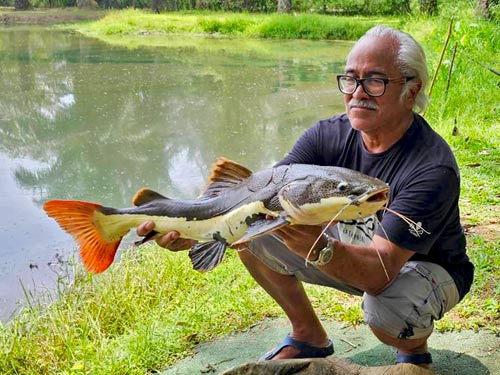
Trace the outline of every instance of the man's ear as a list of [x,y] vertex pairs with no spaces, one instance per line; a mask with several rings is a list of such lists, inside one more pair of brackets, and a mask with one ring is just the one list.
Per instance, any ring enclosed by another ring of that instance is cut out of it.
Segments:
[[409,110],[414,108],[416,97],[420,91],[422,87],[422,81],[418,80],[412,84],[410,88],[406,94],[406,102],[408,105]]
[[410,99],[415,100],[415,99],[417,95],[420,91],[422,87],[422,83],[421,80],[417,80],[411,87],[408,93],[408,99]]

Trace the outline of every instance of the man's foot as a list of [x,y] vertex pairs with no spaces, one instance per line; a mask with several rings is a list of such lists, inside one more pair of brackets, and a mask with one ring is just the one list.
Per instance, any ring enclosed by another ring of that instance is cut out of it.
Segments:
[[334,353],[334,349],[332,341],[329,338],[326,347],[317,347],[303,341],[294,339],[288,334],[285,339],[278,345],[259,359],[261,361],[276,359],[295,358],[324,358]]
[[398,352],[396,356],[396,363],[407,363],[414,364],[421,367],[426,368],[430,368],[430,364],[432,363],[432,357],[430,353],[429,352],[414,354],[401,354]]

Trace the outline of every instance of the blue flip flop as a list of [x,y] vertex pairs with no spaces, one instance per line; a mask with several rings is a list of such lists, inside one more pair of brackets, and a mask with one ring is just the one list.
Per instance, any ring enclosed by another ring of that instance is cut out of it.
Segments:
[[260,358],[259,361],[265,361],[273,359],[284,347],[290,346],[296,348],[301,351],[293,358],[324,358],[334,353],[334,349],[333,342],[329,339],[326,347],[316,347],[309,344],[305,342],[294,339],[288,334],[280,344]]
[[416,365],[425,364],[431,364],[432,362],[432,357],[430,353],[426,352],[427,353],[413,354],[401,354],[397,353],[396,358],[396,362],[399,363],[408,363]]

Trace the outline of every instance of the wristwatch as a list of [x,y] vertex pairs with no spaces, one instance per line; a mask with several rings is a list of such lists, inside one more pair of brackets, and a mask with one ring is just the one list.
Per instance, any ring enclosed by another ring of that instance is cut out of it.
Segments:
[[331,260],[333,256],[334,250],[334,239],[324,233],[325,238],[327,239],[327,243],[324,248],[323,248],[319,251],[318,258],[314,260],[307,259],[307,262],[315,266],[323,266],[329,263]]

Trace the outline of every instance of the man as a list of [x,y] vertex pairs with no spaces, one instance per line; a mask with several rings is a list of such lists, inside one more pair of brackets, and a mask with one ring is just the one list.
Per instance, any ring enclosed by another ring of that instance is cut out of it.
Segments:
[[[318,123],[305,132],[290,152],[279,164],[300,163],[348,167],[383,180],[390,184],[389,210],[380,217],[380,226],[373,217],[350,223],[338,223],[329,236],[323,236],[309,256],[312,264],[305,265],[304,259],[323,229],[317,226],[290,226],[251,242],[246,250],[239,252],[241,260],[255,279],[281,306],[290,320],[292,331],[283,342],[264,356],[263,360],[287,358],[324,357],[333,353],[333,345],[314,311],[301,282],[316,283],[363,296],[364,319],[380,341],[397,349],[396,361],[428,367],[432,361],[426,342],[433,329],[433,323],[460,301],[469,290],[473,279],[473,267],[466,254],[464,233],[459,221],[458,201],[460,186],[458,167],[450,149],[443,139],[414,111],[415,106],[423,110],[428,102],[424,90],[428,77],[424,51],[410,35],[393,29],[377,26],[368,31],[355,45],[348,56],[344,75],[337,76],[339,89],[345,96],[346,113]],[[156,240],[160,245],[175,250],[190,247],[193,241],[178,239],[178,233],[171,232]],[[150,221],[138,228],[138,234],[144,235],[154,228]]]

